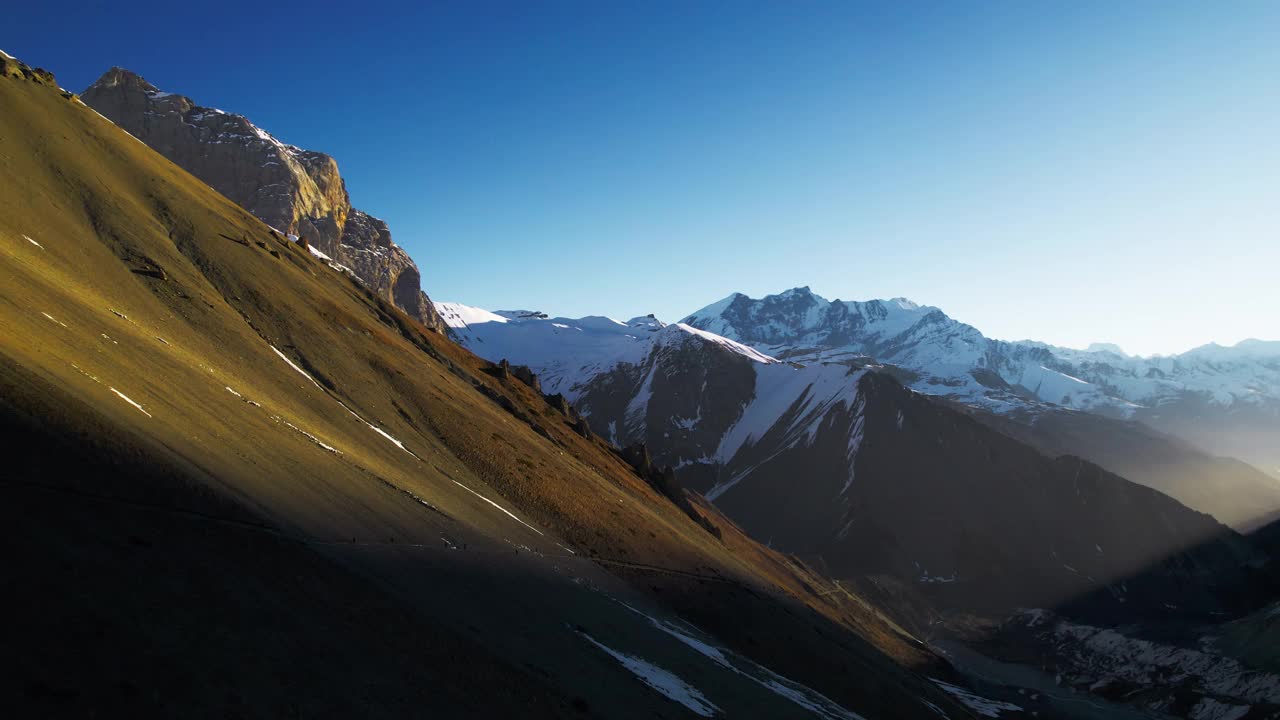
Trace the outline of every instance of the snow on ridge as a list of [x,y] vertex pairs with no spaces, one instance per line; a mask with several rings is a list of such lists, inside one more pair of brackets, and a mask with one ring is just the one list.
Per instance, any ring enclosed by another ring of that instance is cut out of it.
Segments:
[[[1200,395],[1219,406],[1280,400],[1280,341],[1244,340],[1230,348],[1211,344],[1175,356],[1145,358],[1126,354],[1118,345],[1098,343],[1083,351],[1032,341],[1009,342],[986,337],[978,329],[947,316],[942,310],[903,298],[864,301],[829,301],[802,287],[756,299],[737,293],[693,313],[681,321],[755,348],[758,352],[805,364],[861,356],[912,370],[921,376],[911,387],[923,393],[938,394],[1000,413],[1047,403],[1072,409],[1115,413],[1124,416],[1184,395]],[[1030,401],[1007,389],[978,381],[974,373],[992,373],[1011,385],[1030,389],[1037,397]]]
[[[847,458],[850,464],[849,477],[842,492],[846,491],[853,481],[853,462],[862,444],[863,416],[863,401],[858,390],[859,379],[869,370],[855,370],[846,365],[831,363],[796,367],[785,363],[752,366],[757,370],[756,393],[743,409],[738,419],[722,436],[713,457],[717,461],[728,465],[743,448],[758,442],[774,429],[786,414],[794,408],[795,413],[790,425],[784,428],[774,450],[775,454],[803,443],[812,445],[824,420],[831,411],[842,408],[853,414],[847,450]],[[739,471],[728,479],[718,483],[705,493],[708,500],[715,501],[753,471],[754,466]]]
[[737,421],[723,436],[715,456],[718,461],[727,462],[746,444],[759,441],[795,404],[800,403],[796,417],[788,431],[788,446],[803,439],[812,442],[826,412],[841,403],[852,410],[858,397],[857,385],[865,370],[854,371],[846,365],[826,364],[795,367],[783,363],[757,367],[756,394],[743,410]]
[[753,348],[738,342],[710,332],[696,328],[681,322],[670,326],[689,334],[714,343],[759,363],[768,364],[776,363],[780,361]]

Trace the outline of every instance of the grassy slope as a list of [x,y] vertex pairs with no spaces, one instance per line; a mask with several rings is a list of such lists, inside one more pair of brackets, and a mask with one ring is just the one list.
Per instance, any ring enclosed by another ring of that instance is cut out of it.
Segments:
[[[23,539],[16,593],[29,604],[28,639],[34,661],[10,677],[28,700],[86,710],[136,700],[157,708],[188,699],[210,712],[278,713],[302,697],[317,706],[393,713],[434,697],[442,713],[514,703],[532,714],[679,715],[681,708],[641,685],[566,627],[582,627],[615,648],[642,655],[692,681],[723,709],[796,709],[668,641],[609,598],[682,614],[732,647],[868,716],[928,717],[917,696],[964,715],[906,667],[946,672],[868,609],[794,563],[748,540],[717,515],[726,539],[719,542],[637,478],[601,442],[575,436],[557,413],[522,385],[489,377],[481,360],[418,327],[388,304],[280,238],[242,210],[75,101],[8,62],[0,82],[0,173],[0,379],[17,471],[4,478],[5,514]],[[68,650],[90,646],[108,654],[80,653],[76,676],[63,674]],[[321,388],[289,367],[267,343],[310,372]],[[492,499],[540,531],[513,519],[470,491]],[[403,442],[403,450],[359,418]]]

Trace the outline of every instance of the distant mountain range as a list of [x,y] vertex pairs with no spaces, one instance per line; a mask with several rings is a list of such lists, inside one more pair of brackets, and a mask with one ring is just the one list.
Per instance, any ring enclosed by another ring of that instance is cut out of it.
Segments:
[[[680,468],[685,477],[696,477],[699,465],[726,463],[729,453],[698,413],[699,402],[720,406],[724,421],[743,415],[737,429],[762,437],[768,427],[747,427],[758,419],[744,407],[754,391],[757,403],[765,388],[788,387],[791,395],[777,401],[773,420],[806,392],[808,401],[827,386],[852,394],[852,380],[832,381],[829,376],[860,368],[874,368],[1052,456],[1074,454],[1154,488],[1245,531],[1280,514],[1280,480],[1223,454],[1223,447],[1241,449],[1240,456],[1264,461],[1280,450],[1266,440],[1280,431],[1280,353],[1271,353],[1280,343],[1246,342],[1233,349],[1205,347],[1177,357],[1144,359],[1122,356],[1110,348],[1071,352],[1039,343],[989,340],[973,327],[951,319],[940,310],[908,301],[830,302],[802,287],[758,300],[736,293],[669,326],[649,315],[622,322],[603,317],[566,319],[529,311],[491,313],[453,303],[440,303],[440,312],[459,341],[482,356],[526,364],[541,376],[545,387],[578,403],[603,435],[622,444],[645,438],[657,457]],[[731,392],[686,391],[689,424],[705,437],[689,450],[671,437],[642,438],[632,423],[648,395],[647,385],[619,391],[620,372],[635,375],[657,348],[698,339],[759,364],[801,365],[820,377],[811,382],[780,370],[759,369],[759,379],[714,379]],[[715,498],[719,491],[693,483]],[[626,408],[617,405],[629,391]],[[1202,422],[1209,415],[1222,422]]]
[[[620,447],[643,443],[658,463],[672,465],[681,483],[706,495],[754,536],[800,556],[837,577],[887,573],[943,600],[943,605],[988,610],[1051,605],[1086,596],[1088,611],[1114,616],[1124,611],[1161,609],[1171,588],[1233,583],[1228,569],[1261,561],[1214,521],[1083,460],[1052,451],[1033,432],[1071,416],[1084,426],[1049,436],[1071,447],[1124,427],[1112,456],[1143,469],[1146,484],[1237,520],[1256,520],[1258,510],[1280,509],[1280,483],[1244,464],[1216,459],[1132,422],[1060,409],[1025,393],[1006,391],[1005,415],[957,404],[955,396],[932,399],[901,386],[897,377],[922,384],[922,374],[882,364],[862,351],[822,351],[819,341],[788,347],[782,337],[816,338],[792,318],[758,314],[765,329],[709,321],[706,311],[669,326],[648,315],[622,322],[608,318],[564,319],[524,310],[492,313],[454,304],[440,304],[440,312],[458,340],[482,356],[530,365],[547,391],[565,393],[598,433]],[[955,338],[937,312],[897,301],[855,305],[844,327],[862,329],[863,346],[919,360]],[[1164,567],[1154,575],[1139,573],[1160,557],[1184,551],[1208,554]],[[1176,474],[1140,460],[1147,453],[1185,464]],[[854,332],[825,330],[819,340],[848,347]],[[696,327],[694,323],[736,334],[736,341]],[[1026,425],[1012,409],[1038,411]],[[1020,439],[1000,423],[1027,428]],[[1193,567],[1208,571],[1201,577],[1180,574]],[[921,342],[915,353],[906,349],[906,337]],[[1184,594],[1180,607],[1197,605]]]
[[868,359],[907,371],[903,378],[912,389],[1000,412],[1037,411],[1041,404],[1136,420],[1179,436],[1215,454],[1236,456],[1271,472],[1280,472],[1280,341],[1245,340],[1233,347],[1206,345],[1178,355],[1146,358],[1125,355],[1114,345],[1096,345],[1087,350],[1074,350],[1032,341],[1008,342],[988,338],[975,328],[951,318],[941,310],[902,299],[856,302],[827,300],[802,287],[756,300],[737,293],[691,314],[683,322],[747,344],[778,358],[803,362]]

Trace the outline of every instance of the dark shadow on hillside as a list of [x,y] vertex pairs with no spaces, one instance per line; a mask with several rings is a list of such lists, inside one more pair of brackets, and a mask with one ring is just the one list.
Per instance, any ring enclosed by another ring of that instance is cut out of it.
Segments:
[[[436,547],[412,546],[384,538],[352,538],[352,542],[321,542],[267,521],[200,470],[179,460],[159,461],[146,440],[107,428],[100,435],[63,432],[58,416],[26,413],[0,399],[0,434],[10,443],[0,513],[10,541],[9,600],[15,619],[5,647],[21,661],[0,683],[22,714],[49,717],[119,713],[205,717],[417,716],[427,707],[435,717],[564,717],[569,716],[650,717],[680,710],[581,639],[583,635],[644,658],[695,684],[729,716],[807,717],[809,712],[698,655],[613,599],[639,588],[733,649],[850,707],[882,717],[928,717],[928,709],[894,707],[904,684],[941,707],[951,707],[937,688],[891,666],[871,644],[795,601],[721,578],[694,579],[636,567],[601,573],[590,558],[559,560],[557,575],[533,571],[527,552],[498,543],[461,549],[444,537]],[[921,671],[956,680],[943,663]]]

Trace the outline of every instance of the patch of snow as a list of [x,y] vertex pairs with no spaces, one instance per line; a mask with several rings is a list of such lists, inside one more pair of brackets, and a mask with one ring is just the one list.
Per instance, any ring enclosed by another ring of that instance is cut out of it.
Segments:
[[67,328],[68,326],[47,313],[41,312],[42,315],[51,321],[63,327],[63,328]]
[[612,649],[596,640],[586,633],[578,632],[582,638],[613,658],[645,684],[667,698],[680,704],[701,717],[713,717],[720,709],[713,704],[699,691],[673,674],[636,656],[629,655]]
[[149,418],[153,416],[148,412],[138,403],[134,401],[113,387],[109,387],[110,391],[137,409]]
[[864,720],[861,716],[846,709],[810,688],[790,680],[750,660],[712,645],[694,636],[693,632],[684,630],[674,623],[657,619],[621,601],[616,601],[632,612],[645,618],[652,626],[677,640],[689,648],[721,667],[753,681],[778,695],[826,720]]
[[492,500],[479,493],[457,480],[453,480],[454,483],[496,508],[508,516],[541,536],[543,533],[535,527],[524,521]]
[[32,244],[39,248],[43,249],[43,246],[41,244],[25,234],[21,236]]
[[87,372],[74,363],[70,364],[76,371],[92,380],[93,381],[100,384],[101,382],[97,377]]
[[[487,323],[495,323],[504,324],[510,322],[508,318],[482,309],[454,302],[435,302],[435,307],[446,325],[452,328],[466,328],[472,325]],[[563,324],[558,327],[569,327]]]
[[290,428],[304,436],[310,441],[325,450],[338,455],[343,455],[340,451],[333,447],[325,443],[312,434],[281,418],[275,418]]
[[[858,381],[865,372],[836,363],[798,366],[782,363],[753,365],[756,371],[755,394],[743,409],[737,421],[722,436],[715,454],[716,459],[731,468],[735,456],[746,448],[751,448],[768,434],[777,439],[771,455],[761,462],[766,462],[778,454],[803,443],[812,444],[830,411],[842,408],[853,413],[850,439],[847,446],[848,459],[851,463],[862,443],[857,389]],[[704,495],[713,502],[755,470],[758,465],[740,468],[726,480],[717,483]],[[792,419],[787,427],[777,427],[785,415]],[[852,481],[851,476],[846,483],[846,489]]]
[[683,323],[676,323],[673,327],[697,336],[703,339],[720,345],[738,354],[757,362],[767,364],[780,362],[776,358],[766,355],[751,347],[710,332],[705,331]]
[[268,344],[270,348],[295,371],[305,377],[317,388],[323,390],[323,389],[315,379],[297,365],[273,345]]
[[964,688],[959,687],[934,678],[929,679],[939,687],[975,713],[984,717],[997,718],[1005,711],[1021,712],[1022,708],[1011,703],[989,699],[978,695]]
[[394,444],[403,451],[417,459],[421,460],[417,455],[408,450],[403,443],[380,428],[364,420],[357,415],[355,416],[363,421],[368,427]]
[[[854,414],[854,419],[847,450],[848,474],[847,480],[841,490],[840,495],[847,493],[855,478],[854,465],[864,437],[865,413],[865,398],[859,394],[854,401],[852,410]],[[901,424],[901,411],[898,412],[899,422]]]

